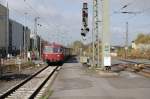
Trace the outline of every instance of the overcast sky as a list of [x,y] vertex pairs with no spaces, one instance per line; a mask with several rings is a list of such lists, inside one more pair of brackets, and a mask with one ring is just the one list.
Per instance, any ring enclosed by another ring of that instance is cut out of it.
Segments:
[[[8,2],[10,10],[10,18],[11,18],[23,24],[25,24],[30,27],[33,32],[34,20],[34,18],[39,16],[41,18],[37,21],[43,26],[38,28],[38,34],[42,36],[43,38],[52,42],[59,42],[64,43],[71,42],[77,40],[82,40],[81,35],[80,37],[81,21],[81,17],[82,1],[85,1],[83,0],[26,0],[24,3],[24,0],[8,0]],[[110,11],[112,40],[112,44],[118,45],[122,45],[124,44],[125,36],[125,24],[128,20],[129,24],[129,39],[130,41],[134,40],[137,35],[138,34],[142,32],[147,34],[150,33],[150,18],[149,20],[150,12],[150,0],[110,0]],[[90,30],[92,30],[91,28],[92,20],[91,22],[92,16],[92,0],[87,0],[89,3],[89,22]],[[141,12],[135,15],[124,14],[114,13],[115,12],[121,12],[119,11],[124,11]],[[87,37],[88,41],[87,42],[91,41],[91,31],[90,31]],[[121,9],[124,5],[128,5],[128,7],[122,10]],[[24,14],[26,11],[27,12],[26,19]],[[4,1],[6,0],[2,0],[0,1]]]

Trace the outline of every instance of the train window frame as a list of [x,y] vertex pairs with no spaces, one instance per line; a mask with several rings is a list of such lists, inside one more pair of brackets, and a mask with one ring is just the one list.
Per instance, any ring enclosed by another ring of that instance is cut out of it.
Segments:
[[[44,53],[53,53],[53,48],[49,46],[45,46],[43,50]],[[47,51],[47,49],[48,49],[48,50]]]
[[54,46],[53,51],[53,53],[59,53],[59,48],[55,48]]

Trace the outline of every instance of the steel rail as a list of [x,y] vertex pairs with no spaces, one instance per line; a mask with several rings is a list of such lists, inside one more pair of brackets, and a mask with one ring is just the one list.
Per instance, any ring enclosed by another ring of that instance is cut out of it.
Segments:
[[[149,63],[141,62],[137,62],[130,60],[122,59],[118,59],[124,62],[136,64],[138,65],[143,64],[144,66],[142,69],[135,73],[142,75],[146,77],[150,77],[150,64]],[[136,69],[134,68],[129,67],[129,69],[135,70],[136,72]]]
[[43,87],[52,76],[58,68],[60,66],[57,66],[50,74],[42,83],[32,94],[29,98],[29,99],[33,99],[37,96],[35,95],[39,95],[38,94]]
[[44,70],[50,66],[46,66],[40,70],[29,77],[23,81],[12,88],[10,89],[0,96],[0,99],[2,99],[6,98],[10,95],[15,91],[25,84],[36,76]]

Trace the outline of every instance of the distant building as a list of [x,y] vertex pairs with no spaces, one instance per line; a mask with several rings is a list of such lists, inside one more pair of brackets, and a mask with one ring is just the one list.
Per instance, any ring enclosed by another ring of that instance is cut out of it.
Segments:
[[41,47],[41,38],[38,34],[37,39],[37,49],[40,53]]
[[27,52],[29,50],[30,46],[30,34],[31,32],[29,28],[13,20],[9,19],[9,10],[4,6],[0,4],[0,54],[3,54],[3,56],[6,56],[7,53],[11,54],[18,53],[21,51],[23,52]]
[[119,46],[112,46],[110,50],[110,55],[114,57],[116,57],[118,55],[117,52],[119,48],[122,48]]
[[30,46],[29,50],[32,51],[34,50],[34,39],[32,38],[30,38]]
[[133,49],[137,49],[137,47],[134,41],[132,41],[131,48]]
[[3,56],[5,55],[8,50],[9,41],[8,40],[9,35],[8,30],[8,12],[9,12],[7,8],[0,4],[0,53],[4,55]]
[[142,43],[138,44],[136,44],[133,40],[132,43],[132,47],[133,49],[137,49],[141,51],[145,51],[150,50],[150,44],[140,44]]
[[23,39],[24,35],[23,31],[24,33],[23,26],[23,25],[15,21],[11,20],[9,22],[9,35],[10,33],[9,38],[9,53],[13,53],[14,51],[18,51],[23,50],[24,44],[24,37]]
[[29,52],[30,44],[30,37],[31,31],[27,26],[26,28],[26,33],[25,31],[26,35],[26,38],[25,36],[26,40],[26,44],[25,42],[26,45],[26,48]]
[[39,35],[35,36],[34,34],[34,37],[31,33],[30,40],[30,51],[33,51],[37,53],[35,54],[39,54],[35,56],[39,57],[41,54],[42,41],[41,37]]
[[9,20],[9,53],[13,53],[17,51],[17,52],[21,50],[22,51],[28,51],[28,50],[30,46],[30,29],[29,29],[26,27],[25,27],[21,24],[13,20]]
[[136,47],[138,49],[141,51],[146,51],[150,50],[150,44],[137,44]]
[[31,33],[30,36],[30,49],[31,51],[35,50],[40,51],[41,43],[42,40],[40,36],[33,33]]

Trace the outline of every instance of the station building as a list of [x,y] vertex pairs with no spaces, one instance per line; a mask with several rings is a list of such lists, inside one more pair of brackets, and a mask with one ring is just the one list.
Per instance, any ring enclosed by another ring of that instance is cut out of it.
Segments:
[[8,22],[9,24],[8,20],[9,22],[8,15],[8,9],[4,6],[0,4],[0,52],[2,56],[5,56],[6,52],[8,52],[9,40],[8,39],[9,35],[8,28]]
[[27,52],[29,50],[30,46],[30,34],[31,32],[29,28],[11,19],[9,19],[9,10],[4,6],[0,4],[0,53],[3,57],[7,55],[8,53],[11,54],[15,55],[20,53],[21,52]]
[[30,32],[31,32],[29,28],[24,26],[21,24],[13,20],[9,20],[9,50],[8,52],[12,54],[16,54],[21,52],[19,51],[28,51],[28,50],[30,46]]

